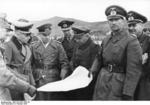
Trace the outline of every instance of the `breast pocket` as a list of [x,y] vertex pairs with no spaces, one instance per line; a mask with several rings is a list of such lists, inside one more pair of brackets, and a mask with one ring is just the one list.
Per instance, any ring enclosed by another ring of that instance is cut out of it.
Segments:
[[58,53],[56,52],[58,51],[54,51],[52,50],[50,51],[45,53],[44,56],[45,61],[46,61],[53,64],[54,63],[56,63],[59,57]]

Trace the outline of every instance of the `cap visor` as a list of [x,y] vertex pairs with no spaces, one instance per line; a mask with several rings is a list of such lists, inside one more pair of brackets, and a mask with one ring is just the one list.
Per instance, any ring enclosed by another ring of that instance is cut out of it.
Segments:
[[12,23],[14,24],[13,25],[17,27],[32,27],[34,25],[31,23],[25,23],[16,21]]
[[129,23],[127,24],[131,24],[142,23],[140,20],[132,20],[127,22]]
[[110,19],[116,19],[121,18],[123,19],[126,18],[120,15],[113,15],[115,16],[112,15],[107,17],[108,21]]

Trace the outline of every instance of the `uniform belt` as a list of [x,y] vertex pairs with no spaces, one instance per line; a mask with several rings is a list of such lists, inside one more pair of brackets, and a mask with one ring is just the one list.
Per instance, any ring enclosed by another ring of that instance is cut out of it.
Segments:
[[46,74],[44,73],[49,72],[52,70],[52,72],[55,68],[55,71],[58,70],[56,65],[50,65],[42,64],[38,64],[36,68],[36,69],[40,69],[41,70],[40,73],[40,77],[39,77],[35,80],[38,81],[45,78],[46,76]]
[[121,66],[119,66],[115,64],[106,64],[105,63],[104,68],[106,68],[107,71],[117,73],[125,73],[124,68]]
[[57,66],[53,65],[54,66],[50,65],[37,65],[39,66],[35,68],[40,70],[39,73],[39,77],[35,80],[38,81],[47,77],[48,74],[49,76],[51,72],[54,76],[55,75],[58,73],[55,73],[60,71],[57,69]]

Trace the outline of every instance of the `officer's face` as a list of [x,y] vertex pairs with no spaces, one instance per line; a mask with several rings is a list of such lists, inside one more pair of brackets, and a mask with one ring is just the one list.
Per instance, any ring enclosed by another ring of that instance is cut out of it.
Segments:
[[116,17],[109,19],[108,22],[112,31],[116,32],[121,30],[125,27],[126,23],[126,21],[119,17]]
[[137,37],[141,36],[142,34],[143,28],[143,24],[141,23],[130,23],[132,24],[128,24],[129,28],[129,32],[133,34],[137,35]]
[[51,33],[51,28],[47,28],[46,30],[45,28],[45,33],[46,35],[50,35]]
[[45,32],[41,32],[38,34],[38,38],[41,38],[39,39],[46,43],[49,39],[50,37],[51,32],[51,28],[48,28],[43,31]]
[[89,38],[88,34],[84,34],[83,36],[76,38],[75,37],[75,41],[76,41],[78,45],[81,45],[85,43]]
[[24,33],[20,31],[17,31],[18,34],[17,37],[22,43],[28,43],[29,39],[30,39],[31,33]]
[[71,35],[71,30],[69,29],[67,30],[63,30],[64,36],[64,37],[69,38],[70,38],[72,34]]
[[143,31],[143,33],[149,36],[150,36],[150,28],[144,28]]
[[49,35],[48,37],[45,33],[39,33],[38,38],[44,42],[46,43],[49,39]]

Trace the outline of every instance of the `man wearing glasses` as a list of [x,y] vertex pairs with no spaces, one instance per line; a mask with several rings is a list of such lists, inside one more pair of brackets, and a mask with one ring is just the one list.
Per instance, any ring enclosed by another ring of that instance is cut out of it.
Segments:
[[[5,47],[4,58],[6,62],[7,67],[10,68],[11,72],[15,74],[16,76],[24,81],[25,81],[31,84],[31,85],[35,85],[35,84],[32,73],[31,68],[31,54],[32,54],[30,49],[27,43],[30,38],[30,33],[31,35],[30,28],[34,25],[28,21],[24,19],[21,19],[13,23],[14,27],[14,31],[15,33],[9,41],[5,43]],[[24,100],[23,93],[18,92],[11,90],[10,91],[12,99],[13,100]]]
[[147,35],[146,34],[147,30],[148,31],[150,30],[146,28],[144,28],[144,24],[147,22],[147,18],[144,16],[134,11],[130,11],[129,13],[128,11],[128,24],[130,33],[135,34],[137,37],[141,46],[143,55],[142,56],[142,61],[143,67],[142,74],[139,84],[135,93],[136,93],[135,95],[135,99],[138,100],[150,100],[150,89],[149,91],[150,85],[150,57],[150,37]]
[[[39,87],[40,87],[48,83],[57,81],[63,79],[67,76],[68,72],[68,69],[69,65],[67,57],[63,47],[60,42],[56,41],[57,40],[50,39],[51,29],[51,24],[47,23],[49,24],[45,24],[38,27],[37,28],[39,32],[37,36],[38,36],[39,40],[32,44],[33,58],[33,65],[34,77],[36,82],[36,86]],[[63,96],[61,93],[50,92],[44,93],[46,92],[38,92],[36,100],[62,100]]]

